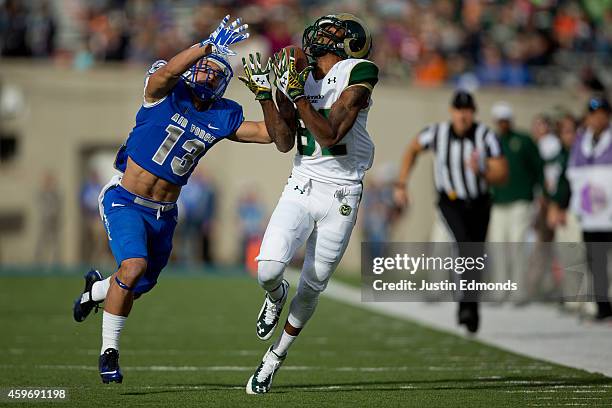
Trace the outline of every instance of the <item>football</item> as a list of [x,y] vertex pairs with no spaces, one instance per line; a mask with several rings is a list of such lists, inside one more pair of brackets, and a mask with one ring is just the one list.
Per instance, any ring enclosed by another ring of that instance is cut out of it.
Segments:
[[303,50],[299,47],[294,45],[283,48],[282,52],[285,52],[289,58],[291,50],[294,50],[294,56],[296,60],[296,68],[299,73],[301,71],[309,65],[309,62],[307,57]]

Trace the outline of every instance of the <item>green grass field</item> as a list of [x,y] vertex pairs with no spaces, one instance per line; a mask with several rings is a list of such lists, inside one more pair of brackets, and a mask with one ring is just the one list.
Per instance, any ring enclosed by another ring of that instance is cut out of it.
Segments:
[[121,365],[125,376],[123,384],[102,385],[97,372],[97,357],[99,353],[101,314],[91,315],[85,323],[77,324],[71,318],[71,303],[83,284],[79,277],[0,277],[0,387],[62,387],[68,389],[70,402],[47,404],[54,406],[178,406],[333,406],[474,407],[581,406],[612,406],[612,379],[606,377],[519,356],[467,339],[435,331],[420,325],[372,313],[323,298],[314,317],[295,344],[277,376],[271,393],[264,396],[245,395],[244,386],[268,346],[255,337],[254,321],[262,300],[262,293],[254,280],[244,277],[218,277],[173,276],[167,272],[156,289],[136,302],[121,339]]

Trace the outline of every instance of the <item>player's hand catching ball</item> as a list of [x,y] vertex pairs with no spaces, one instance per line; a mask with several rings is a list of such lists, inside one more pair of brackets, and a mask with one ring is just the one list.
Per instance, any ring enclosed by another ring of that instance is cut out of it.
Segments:
[[225,55],[233,56],[237,54],[229,48],[229,46],[245,40],[249,37],[249,33],[247,32],[248,24],[241,25],[241,19],[239,18],[234,21],[231,25],[227,26],[231,15],[227,15],[221,22],[215,31],[211,33],[209,37],[200,43],[200,47],[210,44],[213,46],[215,51]]
[[286,50],[279,51],[274,57],[275,84],[279,90],[289,98],[292,102],[296,102],[300,98],[304,96],[304,86],[309,73],[313,68],[312,66],[308,66],[299,72],[297,70],[296,65],[295,50],[290,48],[288,57]]
[[255,100],[272,100],[272,87],[270,81],[271,61],[269,58],[266,65],[262,67],[260,53],[256,53],[255,57],[251,54],[249,54],[249,62],[247,62],[243,56],[242,61],[245,75],[237,77],[255,94]]

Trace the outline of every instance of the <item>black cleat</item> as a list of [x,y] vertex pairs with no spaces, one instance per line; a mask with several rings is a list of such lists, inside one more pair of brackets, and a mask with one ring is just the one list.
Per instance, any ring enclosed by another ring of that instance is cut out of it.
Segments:
[[[75,301],[73,307],[73,317],[76,322],[83,322],[93,309],[97,312],[101,301],[94,301],[91,297],[91,292],[93,284],[104,279],[99,271],[92,269],[84,275],[85,285],[83,292]],[[82,294],[89,294],[89,301],[82,302]]]
[[612,307],[610,303],[608,302],[597,302],[597,309],[598,309],[596,314],[593,319],[597,322],[601,322],[611,320],[612,316]]
[[99,370],[102,381],[105,384],[112,383],[110,382],[122,383],[123,377],[122,373],[119,366],[119,351],[113,348],[107,348],[104,352],[99,358]]
[[460,302],[459,306],[458,319],[458,325],[465,325],[467,329],[470,333],[476,333],[479,327],[479,323],[478,302]]

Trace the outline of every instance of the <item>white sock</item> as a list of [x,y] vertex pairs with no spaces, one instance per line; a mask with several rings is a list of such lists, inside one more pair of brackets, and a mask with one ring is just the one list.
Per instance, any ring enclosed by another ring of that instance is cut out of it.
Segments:
[[92,286],[92,300],[97,301],[101,301],[105,299],[110,286],[112,275],[107,278],[101,281],[95,282]]
[[282,334],[277,340],[272,349],[277,356],[282,356],[286,354],[288,350],[291,345],[295,340],[298,337],[290,335],[283,330]]
[[282,282],[281,283],[281,284],[277,286],[274,290],[270,291],[267,292],[271,299],[275,302],[276,302],[281,299],[284,295],[286,290]]
[[[111,277],[108,277],[107,279],[100,281],[95,282],[92,286],[91,292],[92,300],[95,301],[101,301],[105,299],[107,293],[110,286],[110,281]],[[84,293],[81,299],[81,303],[89,301],[89,293]]]
[[109,348],[113,348],[119,351],[119,338],[127,317],[115,315],[105,311],[103,312],[102,333],[102,341],[101,354],[103,354],[105,350]]

